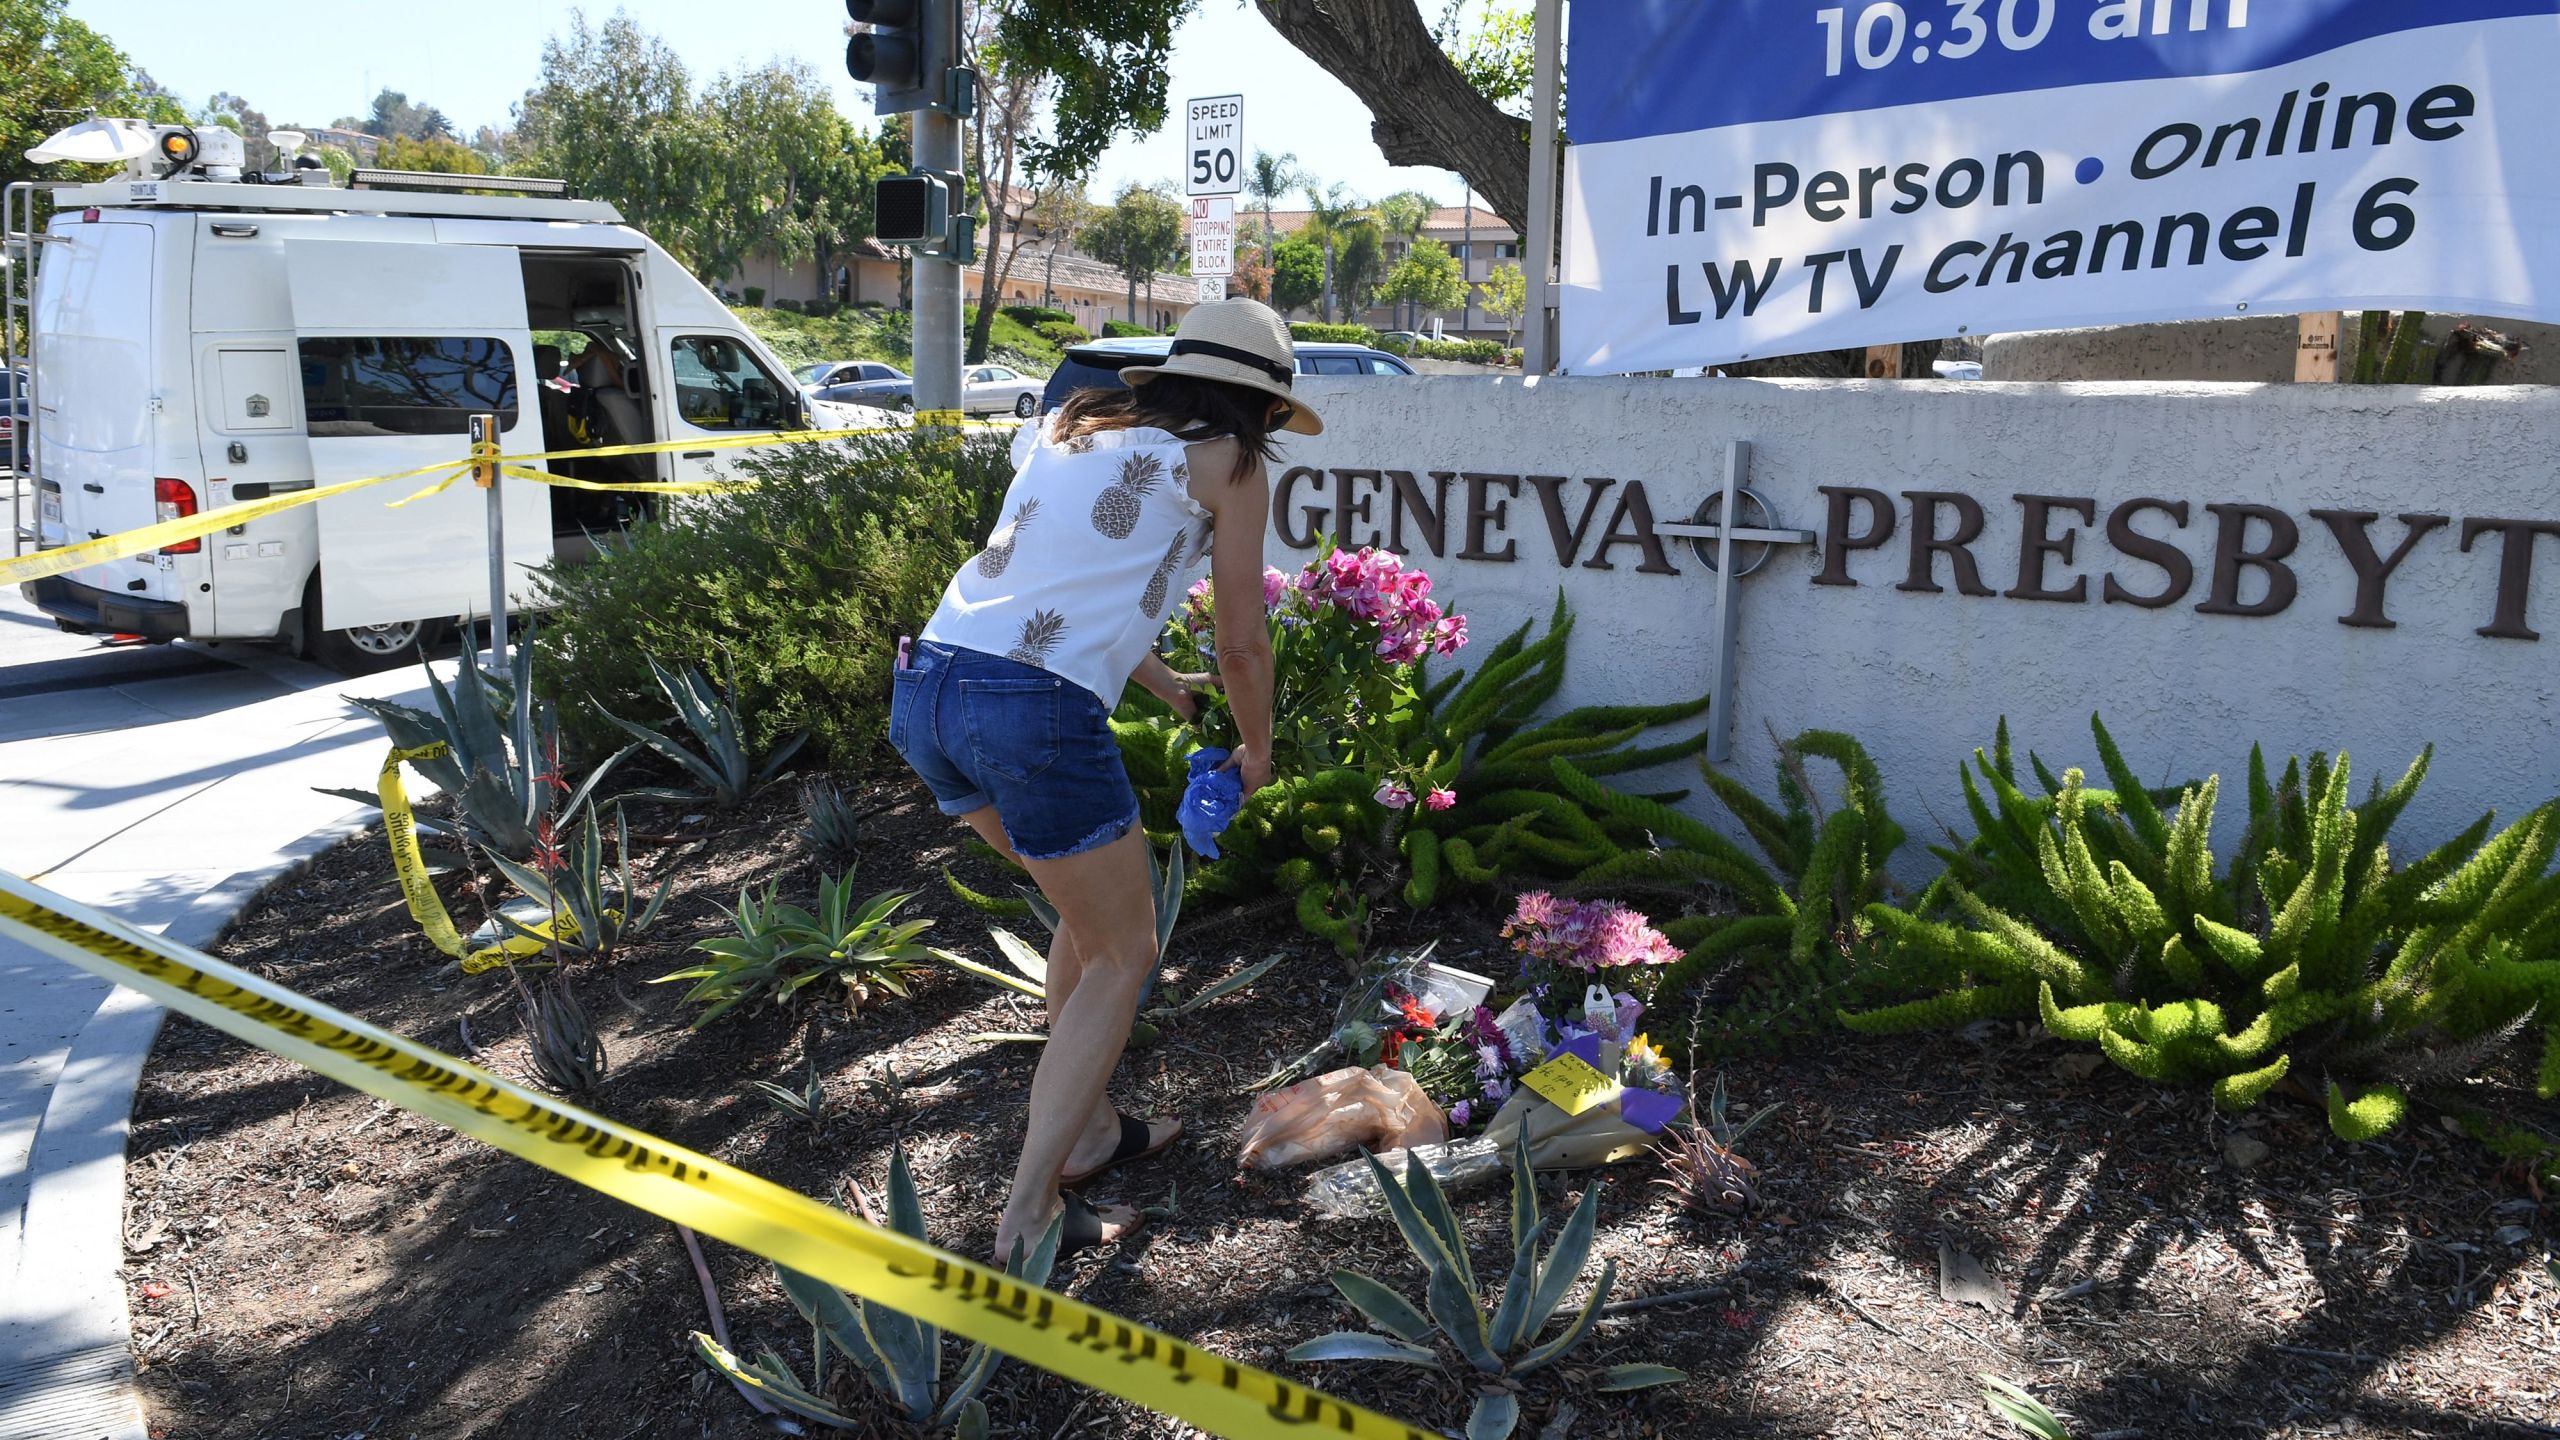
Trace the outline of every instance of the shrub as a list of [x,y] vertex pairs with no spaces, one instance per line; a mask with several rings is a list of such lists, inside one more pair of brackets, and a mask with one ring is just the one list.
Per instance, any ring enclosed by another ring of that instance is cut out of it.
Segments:
[[[1720,833],[1687,815],[1633,797],[1591,798],[1625,818],[1643,823],[1657,844],[1582,873],[1577,883],[1676,895],[1726,910],[1672,923],[1670,931],[1691,949],[1663,978],[1662,994],[1670,998],[1743,970],[1741,994],[1703,1019],[1695,1035],[1672,1034],[1665,1047],[1683,1059],[1694,1045],[1713,1055],[1765,1049],[1827,1025],[1835,1011],[1874,995],[1872,924],[1862,913],[1894,888],[1885,868],[1906,837],[1886,807],[1880,773],[1862,746],[1845,734],[1809,730],[1780,747],[1776,781],[1783,811],[1758,798],[1741,782],[1700,761],[1706,783],[1767,860],[1762,865]],[[1808,758],[1829,760],[1841,773],[1840,804],[1825,815],[1806,767]],[[1596,789],[1563,759],[1554,762],[1558,783],[1570,794]]]
[[1108,320],[1103,323],[1102,334],[1108,338],[1124,338],[1156,336],[1159,332],[1149,328],[1115,320]]
[[668,702],[655,677],[652,658],[675,670],[694,665],[731,678],[748,749],[762,754],[799,729],[839,769],[856,769],[882,745],[894,643],[929,617],[951,575],[990,529],[1010,472],[1003,439],[975,434],[965,441],[896,435],[780,447],[743,462],[756,486],[689,501],[583,565],[554,565],[540,573],[543,602],[556,613],[535,663],[536,686],[557,701],[564,731],[592,748],[621,743],[609,714],[660,714]]
[[1389,353],[1405,356],[1414,354],[1414,340],[1400,334],[1381,334],[1375,342],[1375,347]]
[[1290,327],[1293,338],[1300,341],[1320,343],[1342,343],[1376,346],[1380,337],[1372,327],[1356,324],[1330,324],[1318,322],[1293,322]]
[[1047,323],[1073,324],[1075,318],[1071,312],[1060,308],[1023,304],[1002,306],[999,313],[1024,325],[1036,329]]
[[1093,337],[1069,320],[1040,322],[1035,328],[1042,337],[1062,347],[1085,343]]
[[[1854,1029],[1885,1033],[1957,1025],[1986,1017],[2038,1017],[2061,1039],[2094,1044],[2120,1067],[2152,1081],[2209,1085],[2222,1109],[2246,1110],[2298,1067],[2325,1071],[2331,1127],[2344,1139],[2369,1139],[2398,1125],[2415,1084],[2464,1075],[2535,1014],[2560,1014],[2560,907],[2560,876],[2549,871],[2560,836],[2560,800],[2544,805],[2492,838],[2490,816],[2408,865],[2394,864],[2385,836],[2422,784],[2431,754],[2423,752],[2395,784],[2350,807],[2346,758],[2315,754],[2270,785],[2262,755],[2251,753],[2248,826],[2236,854],[2218,866],[2210,841],[2220,779],[2186,787],[2165,807],[2143,786],[2094,716],[2097,749],[2115,791],[2090,790],[2076,768],[2055,779],[2037,762],[2047,795],[2032,798],[2019,787],[2005,747],[1962,774],[1978,838],[1964,851],[1942,851],[1951,870],[1919,914],[1876,905],[1867,912],[1937,993],[1924,1000],[1843,1017]],[[2560,1094],[2560,1022],[2547,1021],[2540,1091]]]
[[755,286],[747,286],[742,289],[743,303],[750,308],[763,308],[766,292],[765,287]]
[[1496,342],[1482,339],[1450,341],[1426,340],[1411,347],[1411,352],[1416,358],[1482,364],[1497,364],[1502,362],[1503,347]]

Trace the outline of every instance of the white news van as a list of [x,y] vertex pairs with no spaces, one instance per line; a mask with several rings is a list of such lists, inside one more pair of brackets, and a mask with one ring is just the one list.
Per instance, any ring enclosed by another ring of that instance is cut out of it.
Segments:
[[[697,440],[809,427],[812,405],[771,352],[706,288],[607,204],[563,198],[560,182],[360,170],[341,188],[307,156],[286,175],[241,174],[239,137],[223,130],[94,119],[49,140],[31,158],[122,161],[123,179],[68,187],[9,186],[5,217],[10,299],[34,382],[23,456],[35,502],[18,535],[48,549],[242,501],[465,458],[471,415],[496,412],[508,454],[624,443]],[[489,611],[486,496],[466,481],[398,510],[386,506],[427,482],[405,480],[294,508],[158,552],[26,583],[25,595],[66,629],[168,640],[281,640],[343,670],[411,661],[455,619]],[[509,481],[501,489],[512,610],[529,589],[528,572],[647,507],[635,497]],[[738,452],[677,450],[649,456],[552,462],[556,471],[599,481],[712,479]],[[54,212],[42,234],[31,233],[36,193],[50,187]],[[855,413],[828,406],[818,424],[859,425]]]

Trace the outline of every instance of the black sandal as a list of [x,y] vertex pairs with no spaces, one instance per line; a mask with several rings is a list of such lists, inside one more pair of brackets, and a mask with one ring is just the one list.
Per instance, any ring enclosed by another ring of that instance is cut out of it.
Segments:
[[[1062,1193],[1064,1209],[1059,1253],[1061,1257],[1116,1242],[1106,1238],[1103,1218],[1096,1208],[1075,1193]],[[1139,1213],[1116,1240],[1125,1240],[1137,1234],[1144,1227],[1144,1216]]]
[[1059,1182],[1061,1190],[1070,1190],[1090,1183],[1105,1173],[1126,1164],[1153,1158],[1165,1152],[1185,1134],[1183,1123],[1176,1118],[1171,1134],[1161,1141],[1153,1141],[1151,1123],[1119,1114],[1120,1140],[1109,1158],[1090,1169],[1075,1175],[1062,1175]]

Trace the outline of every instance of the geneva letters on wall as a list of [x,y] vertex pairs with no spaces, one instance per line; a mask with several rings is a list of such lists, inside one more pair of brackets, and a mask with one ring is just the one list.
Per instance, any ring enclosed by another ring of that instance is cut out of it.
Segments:
[[2560,320],[2560,151],[2548,139],[2560,126],[2560,0],[1720,0],[1715,5],[1629,0],[1573,8],[1561,354],[1569,373],[1622,373],[1972,333],[2363,307],[2469,311]]

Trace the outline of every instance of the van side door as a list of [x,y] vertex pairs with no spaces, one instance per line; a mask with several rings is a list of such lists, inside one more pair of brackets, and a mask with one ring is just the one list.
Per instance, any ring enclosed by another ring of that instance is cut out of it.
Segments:
[[[292,239],[286,243],[303,408],[314,478],[319,485],[467,460],[471,415],[497,413],[503,451],[521,454],[542,450],[521,259],[511,246]],[[393,482],[318,503],[321,601],[325,626],[337,629],[487,613],[490,605],[485,496],[465,478],[432,496],[391,507],[432,483],[431,476]],[[510,607],[532,597],[531,570],[553,555],[549,495],[539,483],[501,481]]]

